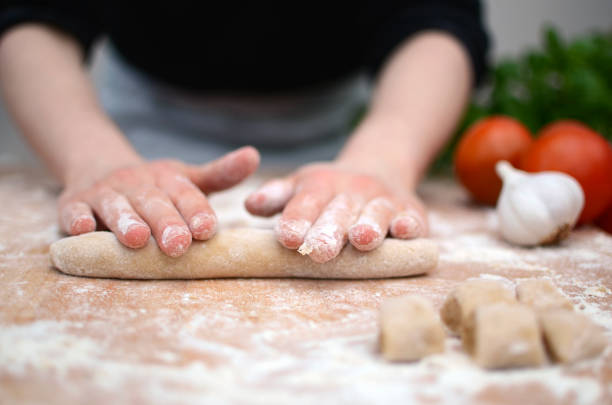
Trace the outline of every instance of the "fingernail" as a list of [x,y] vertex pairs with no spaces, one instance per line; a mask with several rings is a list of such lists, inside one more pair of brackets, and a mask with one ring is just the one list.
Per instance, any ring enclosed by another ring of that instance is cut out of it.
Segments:
[[302,245],[306,234],[310,228],[312,224],[309,220],[279,220],[276,227],[276,231],[277,237],[281,244],[290,249],[296,249]]
[[375,223],[371,224],[363,223],[358,223],[351,226],[349,230],[349,238],[354,246],[363,251],[371,250],[379,245],[384,238],[379,225]]
[[121,213],[117,223],[117,228],[122,235],[126,235],[131,228],[135,226],[143,227],[144,225],[138,220],[134,219],[133,215],[129,213]]
[[70,233],[75,235],[93,231],[95,228],[95,219],[90,215],[84,214],[73,218],[70,224]]
[[392,222],[391,226],[392,232],[395,237],[402,238],[412,238],[420,236],[422,232],[422,227],[419,220],[418,220],[412,215],[408,214],[396,217]]
[[189,246],[191,239],[191,234],[186,226],[172,225],[165,228],[162,234],[161,243],[168,251],[169,256],[176,257],[183,254]]
[[215,234],[217,227],[217,220],[216,216],[208,213],[200,213],[195,215],[191,218],[189,226],[192,233],[197,239],[206,240],[210,238]]

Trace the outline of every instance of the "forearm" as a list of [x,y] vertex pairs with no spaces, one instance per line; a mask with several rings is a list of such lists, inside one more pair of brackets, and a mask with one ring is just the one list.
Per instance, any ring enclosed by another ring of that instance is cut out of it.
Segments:
[[414,188],[439,150],[452,133],[468,100],[472,79],[468,54],[457,40],[447,34],[435,32],[425,32],[404,43],[390,58],[380,73],[368,112],[337,159],[340,164],[382,177],[409,189]]
[[82,63],[82,56],[78,45],[71,38],[44,26],[31,24],[17,27],[4,35],[0,43],[0,86],[8,109],[22,133],[57,178],[64,183],[73,182],[85,172],[92,178],[111,169],[139,162],[141,160],[116,127],[100,108],[88,75]]

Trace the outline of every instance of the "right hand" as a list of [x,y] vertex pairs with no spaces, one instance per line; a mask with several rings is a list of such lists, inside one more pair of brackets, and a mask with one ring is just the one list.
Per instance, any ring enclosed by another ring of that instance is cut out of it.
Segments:
[[255,171],[259,164],[259,154],[253,147],[243,147],[203,166],[191,166],[175,160],[160,160],[141,163],[124,168],[111,170],[98,180],[81,175],[78,181],[67,184],[59,199],[59,214],[61,228],[71,236],[94,231],[96,227],[95,213],[105,226],[115,233],[120,242],[131,248],[143,247],[153,235],[162,251],[168,256],[177,257],[186,252],[193,238],[207,241],[216,231],[217,219],[204,194],[226,189],[236,185]]

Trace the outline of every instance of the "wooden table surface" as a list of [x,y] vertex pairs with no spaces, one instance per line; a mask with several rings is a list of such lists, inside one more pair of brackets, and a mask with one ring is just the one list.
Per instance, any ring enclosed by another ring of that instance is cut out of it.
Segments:
[[[420,192],[429,206],[432,237],[440,244],[440,265],[428,276],[386,280],[342,281],[290,279],[236,279],[181,281],[128,281],[80,278],[65,275],[49,267],[48,245],[59,238],[54,208],[58,189],[46,176],[35,170],[3,167],[0,174],[0,404],[102,404],[135,403],[168,404],[227,403],[356,404],[385,403],[462,404],[612,404],[612,237],[590,226],[576,231],[560,246],[530,249],[512,248],[497,237],[494,211],[470,205],[464,193],[448,179],[425,182]],[[571,298],[577,308],[605,327],[610,343],[601,357],[570,366],[551,365],[537,369],[483,371],[471,363],[456,338],[447,338],[447,352],[410,364],[386,364],[377,353],[377,308],[386,297],[412,293],[429,298],[437,308],[456,283],[469,277],[484,277],[510,283],[522,278],[549,278]],[[256,183],[257,179],[231,192],[212,197],[224,225],[270,226],[270,220],[253,220],[241,209],[243,194]]]

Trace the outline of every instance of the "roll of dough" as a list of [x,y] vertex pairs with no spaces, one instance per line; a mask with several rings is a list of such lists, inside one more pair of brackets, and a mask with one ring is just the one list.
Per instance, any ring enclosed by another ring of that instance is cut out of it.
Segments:
[[186,254],[178,258],[171,258],[162,253],[153,239],[142,249],[131,249],[123,246],[111,232],[95,232],[66,238],[53,243],[50,248],[51,261],[56,268],[67,274],[92,277],[136,279],[190,279],[201,278],[264,277],[282,278],[287,277],[345,279],[382,278],[409,276],[426,273],[437,265],[438,255],[437,245],[432,241],[425,239],[406,240],[388,239],[378,248],[369,252],[359,252],[350,245],[343,249],[339,256],[327,263],[318,264],[294,251],[284,248],[276,241],[273,231],[249,228],[234,228],[221,231],[207,242],[194,241]]

